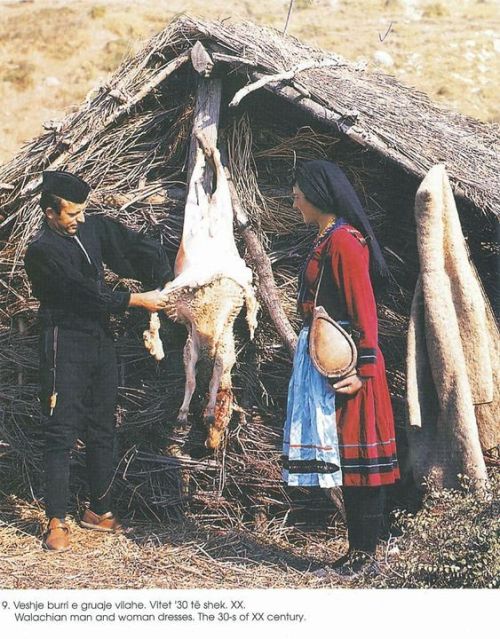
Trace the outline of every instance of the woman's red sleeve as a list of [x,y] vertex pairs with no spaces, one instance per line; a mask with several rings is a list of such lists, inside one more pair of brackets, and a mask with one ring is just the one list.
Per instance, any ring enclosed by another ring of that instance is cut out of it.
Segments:
[[369,250],[361,236],[344,229],[340,229],[332,235],[330,246],[332,278],[344,298],[347,315],[354,329],[359,332],[357,371],[361,377],[371,377],[375,376],[378,339],[378,325],[376,304],[369,273]]

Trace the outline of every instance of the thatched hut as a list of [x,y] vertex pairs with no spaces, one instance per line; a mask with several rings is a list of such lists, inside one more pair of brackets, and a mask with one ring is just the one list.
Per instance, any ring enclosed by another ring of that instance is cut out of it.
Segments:
[[[38,205],[39,176],[42,169],[59,167],[78,173],[93,186],[90,212],[109,214],[162,240],[174,258],[180,240],[189,142],[199,76],[190,62],[190,53],[197,40],[203,44],[214,65],[211,75],[223,81],[218,140],[227,148],[229,166],[241,200],[269,256],[284,308],[293,326],[298,327],[294,301],[297,269],[306,254],[311,235],[291,207],[290,176],[297,159],[324,157],[336,160],[351,178],[371,218],[397,283],[380,303],[380,330],[397,422],[400,452],[405,478],[398,498],[410,493],[411,481],[405,462],[404,366],[408,315],[418,269],[413,212],[415,192],[422,177],[436,162],[444,162],[456,196],[462,225],[472,257],[490,300],[495,297],[496,217],[500,209],[500,174],[498,163],[498,128],[437,107],[423,94],[381,73],[374,73],[330,53],[314,49],[280,33],[248,23],[238,25],[181,17],[152,39],[135,57],[124,62],[110,80],[89,94],[83,104],[60,121],[47,123],[43,134],[26,145],[12,161],[0,168],[0,398],[0,471],[3,488],[36,498],[40,497],[40,416],[37,402],[35,301],[31,298],[23,268],[23,254],[43,215]],[[263,312],[254,346],[241,323],[239,330],[238,363],[233,373],[237,397],[243,410],[233,422],[223,449],[214,460],[203,457],[182,463],[161,454],[181,400],[183,328],[165,324],[166,360],[158,367],[144,351],[141,336],[147,320],[144,314],[133,312],[116,324],[120,354],[121,388],[118,418],[120,449],[116,480],[125,506],[168,517],[184,498],[176,487],[177,474],[190,469],[191,503],[198,514],[215,523],[240,520],[244,510],[267,507],[279,522],[291,511],[325,507],[322,495],[303,503],[300,492],[290,492],[281,487],[279,462],[281,427],[291,360],[269,317]],[[248,94],[236,108],[228,105],[240,88],[260,80],[263,87]],[[81,454],[76,449],[73,462],[79,466]]]

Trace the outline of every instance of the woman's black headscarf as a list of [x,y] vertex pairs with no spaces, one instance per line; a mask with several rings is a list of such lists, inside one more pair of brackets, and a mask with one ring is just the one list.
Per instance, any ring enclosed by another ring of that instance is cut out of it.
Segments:
[[297,167],[295,179],[299,187],[309,202],[326,213],[331,213],[342,217],[350,224],[361,232],[369,243],[370,251],[371,272],[375,284],[381,284],[391,276],[379,244],[374,235],[372,227],[360,201],[352,186],[343,171],[333,162],[322,160],[314,160],[303,163]]

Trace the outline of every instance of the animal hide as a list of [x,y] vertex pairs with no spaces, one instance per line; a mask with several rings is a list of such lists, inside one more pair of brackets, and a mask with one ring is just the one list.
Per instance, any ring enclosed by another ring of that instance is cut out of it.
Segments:
[[432,471],[439,485],[446,487],[456,486],[458,473],[467,475],[479,486],[488,478],[481,448],[488,449],[498,444],[500,432],[498,421],[498,373],[499,369],[498,330],[490,307],[470,259],[462,233],[453,194],[443,165],[436,165],[428,173],[417,191],[415,205],[420,274],[413,299],[408,336],[407,369],[407,397],[410,455],[415,478],[418,483]]
[[[184,350],[186,378],[184,400],[178,414],[177,423],[182,429],[187,425],[190,403],[197,384],[204,390],[208,387],[204,419],[208,432],[206,447],[213,449],[218,447],[233,410],[231,378],[231,370],[236,360],[233,329],[234,321],[245,303],[250,336],[254,335],[258,306],[252,284],[252,273],[238,253],[233,234],[233,212],[228,182],[217,149],[212,149],[212,159],[216,167],[217,187],[213,194],[206,193],[203,187],[202,178],[205,167],[205,155],[199,147],[188,191],[181,244],[175,262],[175,279],[163,288],[168,295],[165,312],[172,320],[185,324],[189,332]],[[159,334],[160,323],[157,313],[151,315],[149,330],[144,331],[145,346],[156,359],[162,359],[164,354]]]

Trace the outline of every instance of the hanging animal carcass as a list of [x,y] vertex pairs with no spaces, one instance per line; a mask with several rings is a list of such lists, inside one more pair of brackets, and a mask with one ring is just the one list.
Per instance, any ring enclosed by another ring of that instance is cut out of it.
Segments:
[[[168,317],[187,326],[188,335],[184,350],[184,361],[186,378],[184,399],[177,418],[178,425],[187,425],[190,402],[196,387],[197,378],[202,384],[208,382],[208,398],[203,416],[208,435],[204,445],[211,449],[217,448],[232,414],[233,399],[231,373],[235,360],[233,324],[245,302],[247,311],[247,320],[252,340],[255,331],[258,306],[252,284],[252,273],[238,253],[233,234],[233,213],[229,187],[218,149],[214,148],[204,149],[213,159],[216,171],[216,189],[211,197],[206,193],[202,181],[206,160],[204,151],[198,147],[195,164],[189,186],[186,204],[182,239],[174,267],[175,279],[167,284],[164,290],[169,293],[165,311]],[[165,356],[159,334],[160,319],[156,313],[151,315],[150,328],[144,332],[145,346],[158,361]]]

